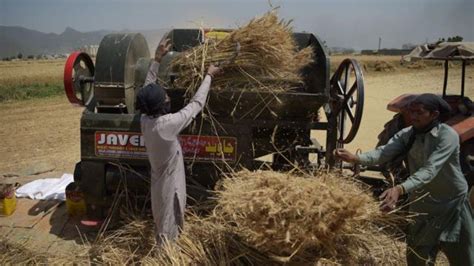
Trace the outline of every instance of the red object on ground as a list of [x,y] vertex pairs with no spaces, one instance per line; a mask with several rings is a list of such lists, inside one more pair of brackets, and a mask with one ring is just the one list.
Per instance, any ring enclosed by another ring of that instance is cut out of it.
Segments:
[[81,224],[88,227],[98,227],[102,225],[104,221],[105,220],[81,220]]

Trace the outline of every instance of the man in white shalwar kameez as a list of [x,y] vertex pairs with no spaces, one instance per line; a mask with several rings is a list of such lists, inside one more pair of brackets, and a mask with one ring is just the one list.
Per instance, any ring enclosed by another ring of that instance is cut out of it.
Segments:
[[177,113],[169,113],[170,107],[170,101],[164,89],[156,83],[156,79],[161,58],[169,51],[169,39],[158,46],[155,56],[155,60],[150,67],[144,86],[137,95],[137,107],[141,112],[141,130],[144,137],[147,152],[151,167],[151,195],[152,211],[155,224],[155,234],[158,245],[162,245],[165,240],[173,240],[177,238],[183,226],[186,201],[185,170],[182,150],[178,138],[179,133],[190,124],[195,117],[199,114],[205,104],[213,76],[221,70],[211,65],[200,87],[188,104]]

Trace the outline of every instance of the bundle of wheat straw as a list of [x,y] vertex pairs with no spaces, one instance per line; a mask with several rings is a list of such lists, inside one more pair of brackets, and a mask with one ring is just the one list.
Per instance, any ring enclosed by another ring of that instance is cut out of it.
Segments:
[[399,261],[402,252],[393,239],[380,232],[381,226],[393,225],[398,218],[380,213],[378,205],[359,185],[342,177],[325,173],[313,178],[308,178],[270,171],[241,171],[230,178],[224,179],[218,192],[216,214],[229,224],[235,224],[235,228],[240,228],[239,234],[258,250],[278,260],[297,262],[315,262],[322,258],[329,259],[339,263],[368,262],[385,264]]
[[[276,12],[272,11],[259,18],[253,19],[246,25],[232,32],[225,38],[217,42],[212,39],[208,39],[201,45],[187,51],[182,54],[172,62],[172,68],[178,73],[178,77],[175,81],[174,86],[180,88],[184,88],[191,92],[195,90],[201,83],[210,64],[227,63],[224,67],[224,73],[213,80],[213,88],[218,90],[228,88],[250,90],[255,90],[261,92],[271,92],[286,91],[302,85],[301,69],[313,61],[313,51],[311,46],[298,51],[292,35],[291,21],[287,22],[278,19]],[[240,48],[235,60],[229,60],[235,56],[238,44]]]

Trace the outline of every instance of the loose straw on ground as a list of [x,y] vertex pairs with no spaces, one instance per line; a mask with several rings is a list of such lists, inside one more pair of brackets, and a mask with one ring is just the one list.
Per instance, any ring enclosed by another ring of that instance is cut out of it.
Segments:
[[[205,265],[292,264],[339,264],[396,265],[404,261],[404,244],[384,228],[394,226],[403,219],[396,216],[380,213],[378,205],[359,185],[344,177],[329,173],[321,173],[314,177],[303,177],[295,175],[270,171],[259,171],[253,172],[245,170],[223,179],[217,188],[214,207],[205,217],[188,213],[183,233],[176,242],[168,243],[154,253],[145,248],[141,254],[150,254],[140,258],[140,262],[149,264],[184,265],[194,264]],[[117,262],[109,258],[103,262]],[[123,250],[133,250],[133,246]],[[141,247],[149,247],[152,245],[141,245]],[[116,241],[112,239],[108,246]],[[150,235],[153,230],[148,228]]]

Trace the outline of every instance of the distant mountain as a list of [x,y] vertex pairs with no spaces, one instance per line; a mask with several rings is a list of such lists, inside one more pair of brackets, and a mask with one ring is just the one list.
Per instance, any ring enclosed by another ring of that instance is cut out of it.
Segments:
[[[105,35],[115,31],[104,30],[89,32],[81,32],[69,27],[66,28],[64,32],[60,34],[50,33],[45,33],[20,27],[12,26],[0,26],[0,57],[15,56],[21,52],[23,56],[45,54],[54,54],[69,53],[85,45],[98,45]],[[129,30],[119,31],[124,33],[131,32],[142,32],[148,42],[151,55],[162,36],[168,30],[164,29],[155,30],[133,31]]]

